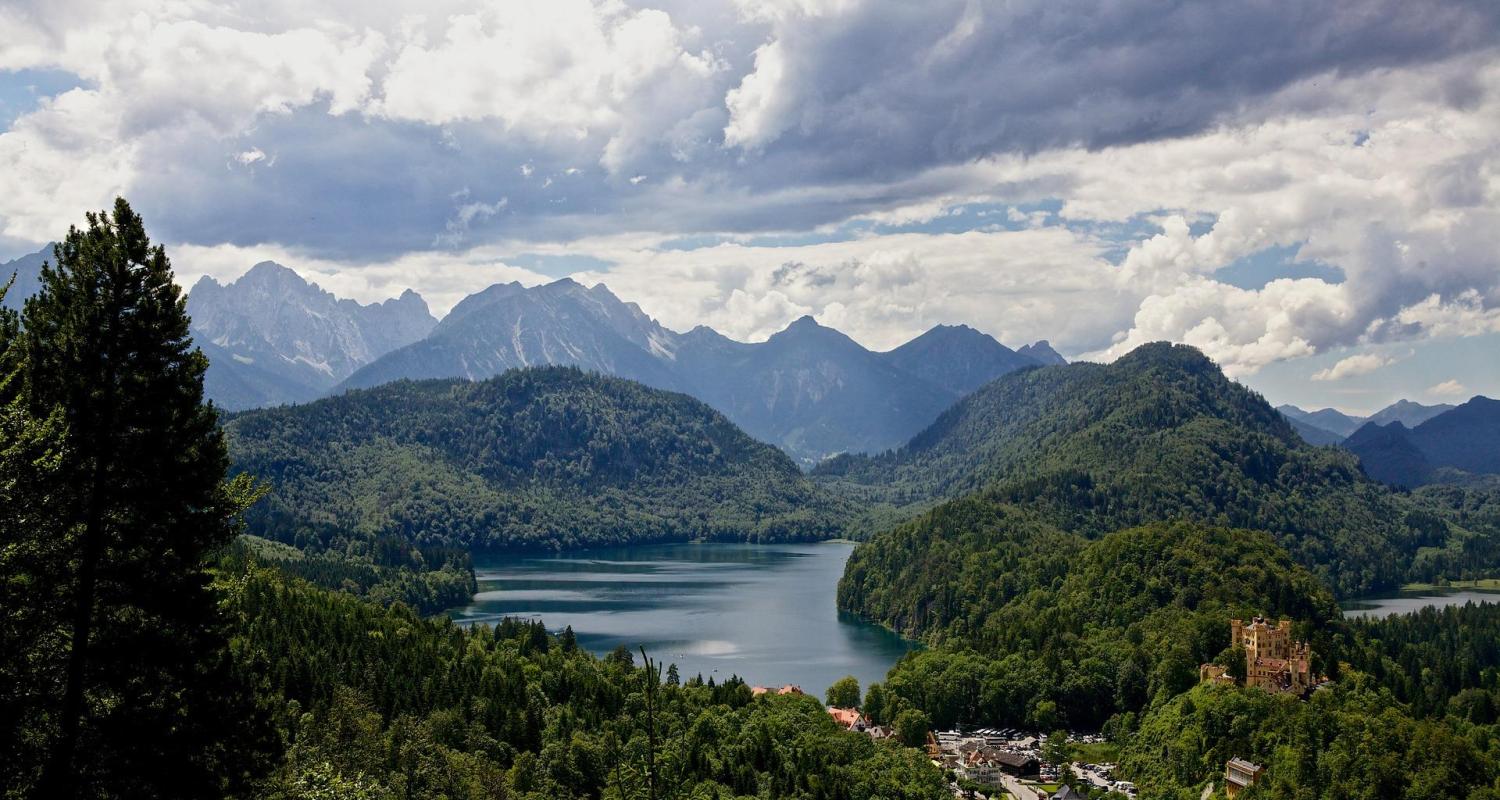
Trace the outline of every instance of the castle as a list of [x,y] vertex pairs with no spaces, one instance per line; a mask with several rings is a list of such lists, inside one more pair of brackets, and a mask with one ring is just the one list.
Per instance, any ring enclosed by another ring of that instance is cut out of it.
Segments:
[[[1311,652],[1307,644],[1291,639],[1291,623],[1288,619],[1273,623],[1261,617],[1256,617],[1247,624],[1241,619],[1231,619],[1231,645],[1242,648],[1246,655],[1246,685],[1274,692],[1289,692],[1301,695],[1313,687],[1314,681],[1310,666]],[[1232,682],[1224,667],[1214,664],[1204,664],[1200,669],[1200,679],[1205,682]]]

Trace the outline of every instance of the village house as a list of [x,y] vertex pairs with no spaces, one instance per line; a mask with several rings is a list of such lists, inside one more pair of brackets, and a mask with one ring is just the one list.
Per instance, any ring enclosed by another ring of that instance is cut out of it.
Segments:
[[1242,791],[1255,783],[1264,771],[1263,767],[1236,757],[1229,760],[1226,765],[1225,778],[1225,788],[1226,796],[1232,800]]
[[865,726],[865,720],[862,714],[857,709],[847,708],[829,707],[827,711],[839,725],[847,730],[863,730]]
[[1007,752],[995,753],[994,760],[1001,771],[1013,776],[1033,775],[1038,772],[1040,763],[1038,759],[1025,753]]

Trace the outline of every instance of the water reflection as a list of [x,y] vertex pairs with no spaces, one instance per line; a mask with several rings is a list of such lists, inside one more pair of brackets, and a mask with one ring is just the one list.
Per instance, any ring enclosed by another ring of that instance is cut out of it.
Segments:
[[659,545],[594,550],[560,555],[509,555],[475,556],[480,591],[472,604],[453,613],[463,622],[493,622],[505,616],[543,619],[551,630],[571,625],[581,645],[600,655],[622,644],[633,649],[643,644],[654,657],[677,663],[684,678],[697,674],[722,680],[734,673],[757,685],[797,684],[816,694],[844,674],[854,674],[863,684],[882,679],[888,668],[914,645],[887,631],[837,612],[834,603],[836,585],[853,545],[831,543],[780,545],[706,543]]
[[1452,605],[1463,605],[1470,602],[1479,603],[1500,602],[1500,592],[1484,590],[1432,590],[1417,592],[1405,592],[1389,595],[1361,598],[1341,604],[1345,617],[1383,617],[1414,612],[1427,607],[1444,607]]

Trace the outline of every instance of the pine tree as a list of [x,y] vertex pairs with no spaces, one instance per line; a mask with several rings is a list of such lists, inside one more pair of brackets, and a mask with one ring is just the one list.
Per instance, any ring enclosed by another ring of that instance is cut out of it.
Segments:
[[61,422],[58,413],[39,420],[27,413],[18,395],[19,373],[18,321],[14,312],[0,306],[0,721],[0,787],[25,787],[34,784],[39,765],[45,761],[50,699],[56,696],[57,676],[62,675],[66,654],[58,642],[56,621],[61,618],[61,586],[65,531],[60,528],[56,502],[60,485],[57,476],[61,451]]
[[55,482],[63,541],[60,570],[68,579],[60,591],[65,608],[55,636],[66,654],[38,795],[48,797],[213,797],[233,793],[251,767],[246,760],[261,748],[241,742],[241,721],[252,717],[232,674],[221,622],[204,567],[205,559],[235,536],[235,519],[247,495],[245,483],[226,484],[227,457],[215,410],[201,400],[206,358],[191,346],[184,296],[175,284],[165,250],[151,245],[141,220],[122,198],[110,213],[89,214],[87,229],[72,228],[41,273],[41,290],[25,304],[19,335],[19,403],[32,420],[57,418],[63,433]]

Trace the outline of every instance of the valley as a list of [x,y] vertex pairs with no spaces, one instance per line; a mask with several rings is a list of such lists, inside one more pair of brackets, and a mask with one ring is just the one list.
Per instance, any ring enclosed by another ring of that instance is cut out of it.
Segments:
[[1500,0],[1003,0],[381,0],[2,0],[0,41],[0,800],[1500,800]]
[[[153,664],[174,650],[140,654],[117,679],[157,684],[170,700],[135,697],[102,673],[90,691],[110,701],[89,714],[147,719],[163,705],[182,711],[151,757],[168,758],[210,731],[243,745],[183,779],[200,790],[228,769],[248,782],[235,792],[264,800],[405,796],[568,798],[652,797],[661,777],[685,788],[674,796],[933,799],[1006,788],[1035,795],[1045,775],[1101,798],[1206,796],[1227,763],[1250,763],[1275,794],[1311,788],[1315,797],[1344,797],[1352,786],[1451,786],[1482,799],[1500,765],[1500,605],[1480,588],[1500,574],[1500,485],[1488,449],[1494,401],[1395,410],[1422,423],[1366,421],[1336,446],[1309,441],[1310,416],[1274,408],[1197,349],[1160,341],[1141,345],[1109,363],[1068,363],[1043,344],[1015,351],[966,326],[941,326],[884,354],[803,317],[762,344],[736,343],[702,327],[682,335],[662,328],[603,287],[500,285],[467,300],[439,323],[414,296],[361,307],[315,289],[274,263],[184,302],[160,250],[133,251],[144,234],[92,256],[103,263],[129,252],[132,270],[94,271],[94,260],[70,267],[93,281],[149,280],[160,298],[147,314],[114,304],[156,295],[140,288],[92,295],[46,274],[23,314],[0,313],[6,382],[1,523],[19,546],[6,551],[7,592],[44,584],[68,570],[57,544],[107,530],[109,635],[174,636],[193,667]],[[269,357],[308,391],[284,404],[223,414],[203,402],[217,376]],[[87,371],[139,356],[110,340],[83,339],[113,355],[72,362],[65,309],[78,304],[112,315],[149,353],[130,382]],[[1293,679],[1271,661],[1248,655],[1232,620],[1278,620],[1274,629],[1299,643]],[[35,699],[74,651],[39,644],[3,665]],[[51,726],[45,701],[17,701],[23,732]],[[1380,598],[1404,585],[1476,582],[1473,588]],[[242,319],[251,298],[277,311],[270,321]],[[1389,470],[1425,465],[1413,491]],[[166,515],[167,486],[193,493]],[[188,566],[155,582],[179,552]]]

